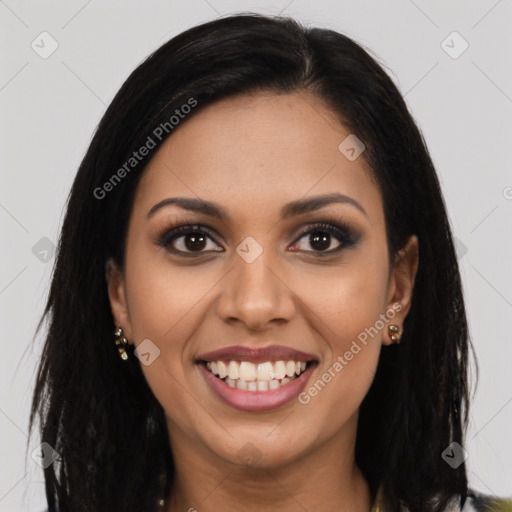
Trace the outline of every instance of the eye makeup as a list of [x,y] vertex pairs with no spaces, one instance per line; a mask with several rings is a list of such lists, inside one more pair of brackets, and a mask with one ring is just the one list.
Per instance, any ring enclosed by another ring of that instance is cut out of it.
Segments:
[[[175,219],[169,226],[169,224],[154,237],[154,244],[164,248],[171,254],[187,257],[200,257],[213,252],[225,252],[218,240],[221,239],[216,230],[202,223],[190,223],[182,219]],[[326,216],[317,221],[308,223],[294,236],[294,241],[291,246],[295,246],[300,240],[308,235],[323,234],[335,239],[340,243],[336,248],[325,251],[311,250],[300,250],[294,249],[293,252],[305,253],[320,257],[331,256],[356,245],[361,240],[361,234],[359,230],[352,227],[350,223],[340,218]],[[175,242],[180,239],[193,236],[197,240],[209,240],[221,248],[207,251],[202,250],[194,251],[176,249]]]

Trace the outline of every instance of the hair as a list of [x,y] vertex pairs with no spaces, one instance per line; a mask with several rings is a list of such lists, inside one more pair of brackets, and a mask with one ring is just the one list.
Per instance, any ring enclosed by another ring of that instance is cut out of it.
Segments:
[[[373,384],[361,405],[355,451],[356,462],[369,484],[373,498],[381,487],[384,506],[390,510],[441,511],[456,494],[464,504],[468,490],[465,464],[452,469],[440,454],[453,442],[463,445],[470,399],[468,375],[469,336],[460,274],[449,222],[436,171],[422,135],[396,86],[369,51],[348,37],[330,29],[307,28],[292,18],[243,13],[200,24],[174,37],[147,57],[128,77],[105,112],[82,161],[68,197],[46,306],[36,333],[47,320],[47,332],[32,397],[29,436],[38,416],[41,439],[56,450],[60,458],[43,470],[49,511],[107,511],[154,510],[159,498],[170,493],[174,468],[163,408],[152,393],[130,345],[128,362],[122,361],[113,340],[114,325],[106,285],[106,263],[110,257],[123,270],[126,235],[136,187],[151,157],[147,157],[113,184],[112,177],[151,136],[157,149],[172,131],[167,127],[165,137],[157,138],[154,131],[192,99],[198,103],[181,124],[215,101],[235,95],[264,92],[282,95],[304,90],[322,101],[367,148],[362,155],[382,196],[390,261],[395,261],[411,234],[419,239],[419,264],[409,313],[405,319],[402,343],[382,350]],[[109,196],[100,199],[94,191],[111,182]],[[165,485],[158,479],[165,473]]]

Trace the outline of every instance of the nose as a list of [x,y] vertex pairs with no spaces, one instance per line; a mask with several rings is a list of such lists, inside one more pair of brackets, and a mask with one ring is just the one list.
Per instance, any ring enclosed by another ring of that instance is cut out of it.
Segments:
[[288,287],[286,282],[280,277],[275,260],[267,258],[265,249],[262,254],[254,261],[249,263],[237,256],[233,270],[225,277],[221,296],[217,305],[217,312],[223,321],[230,323],[242,323],[251,331],[266,330],[271,323],[288,323],[295,313],[296,308],[293,291]]

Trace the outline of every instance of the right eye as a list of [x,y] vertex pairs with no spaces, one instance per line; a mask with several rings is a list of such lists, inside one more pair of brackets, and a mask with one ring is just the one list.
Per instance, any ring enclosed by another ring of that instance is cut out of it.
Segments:
[[186,225],[177,227],[166,231],[157,238],[157,243],[173,254],[183,255],[187,257],[192,256],[198,256],[208,252],[222,252],[223,248],[217,249],[204,250],[208,247],[208,240],[212,241],[218,246],[213,234],[212,230],[205,226],[197,224],[195,225]]

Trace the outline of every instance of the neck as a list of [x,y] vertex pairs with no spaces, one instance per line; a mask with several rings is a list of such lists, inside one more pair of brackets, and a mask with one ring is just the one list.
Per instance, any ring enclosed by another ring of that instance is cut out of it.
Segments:
[[247,512],[259,512],[263,510],[278,510],[282,512],[295,512],[302,509],[311,512],[336,512],[343,510],[354,512],[369,512],[371,508],[371,498],[369,486],[354,460],[355,432],[354,428],[337,435],[320,446],[285,464],[268,464],[258,467],[246,467],[230,463],[212,453],[208,448],[177,438],[175,431],[171,437],[175,467],[175,476],[166,512],[191,511],[206,512],[222,510],[243,510]]

